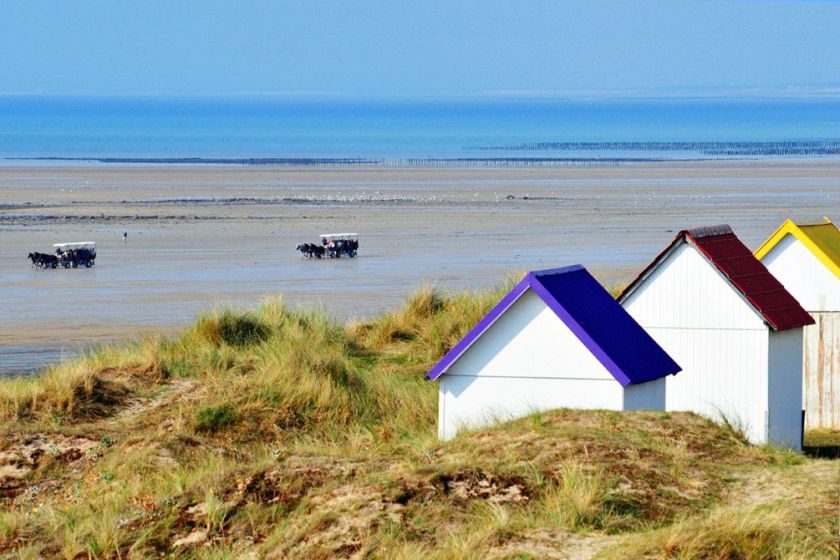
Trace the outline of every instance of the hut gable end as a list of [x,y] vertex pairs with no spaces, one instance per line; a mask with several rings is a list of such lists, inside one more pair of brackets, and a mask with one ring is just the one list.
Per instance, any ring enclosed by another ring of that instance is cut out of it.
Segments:
[[810,251],[795,237],[788,235],[769,251],[762,261],[782,283],[797,299],[804,308],[811,312],[828,311],[840,311],[840,280]]
[[798,225],[788,220],[756,251],[756,255],[806,310],[813,312],[840,312],[840,231],[831,223],[812,225]]
[[795,238],[825,266],[833,274],[840,280],[840,231],[828,218],[824,218],[824,222],[819,224],[797,224],[790,219],[786,220],[755,252],[755,257],[764,262],[766,256],[783,240],[789,237]]
[[618,297],[623,306],[685,369],[681,374],[666,379],[666,410],[691,411],[715,419],[725,418],[740,429],[752,443],[768,443],[799,449],[801,428],[801,392],[802,326],[813,324],[813,319],[784,287],[734,234],[727,225],[682,230],[672,242]]
[[[802,387],[806,429],[826,428],[837,429],[840,425],[840,326],[840,231],[827,217],[820,223],[796,223],[789,218],[756,250],[755,255],[815,319],[816,324],[805,327],[803,335]],[[776,374],[772,379],[786,381],[790,381]],[[795,342],[788,342],[788,346],[796,346]],[[784,396],[784,389],[779,393]]]
[[544,302],[533,290],[528,289],[460,357],[448,370],[447,375],[452,376],[464,375],[486,377],[601,379],[613,381],[613,377],[580,340]]
[[645,280],[623,300],[623,305],[637,321],[649,330],[659,328],[684,328],[762,330],[766,329],[763,319],[743,297],[737,292],[711,263],[691,245],[683,243],[673,248],[648,275]]
[[[627,286],[617,300],[626,307],[640,289],[653,283],[652,279],[675,264],[674,255],[687,254],[686,244],[715,271],[720,281],[747,304],[764,323],[774,330],[779,331],[813,324],[814,320],[785,288],[734,234],[727,224],[681,231],[667,248],[632,282]],[[660,303],[680,309],[689,304],[683,300],[692,299],[714,308],[720,302],[715,299],[705,299],[699,296],[712,295],[692,277],[684,276],[681,292],[670,292]],[[659,307],[663,317],[680,316],[668,307]],[[710,328],[744,328],[739,324],[715,324]],[[704,316],[716,310],[705,309]],[[633,314],[639,321],[640,315]]]
[[[459,374],[475,376],[479,366],[492,366],[488,372],[497,370],[497,366],[516,350],[521,354],[545,352],[543,346],[561,348],[559,341],[567,341],[562,351],[571,352],[573,336],[622,386],[651,381],[679,371],[679,367],[582,266],[576,265],[570,267],[530,272],[474,327],[428,371],[428,378],[434,380],[449,372],[468,352],[472,355],[471,361],[464,361],[458,369]],[[538,304],[529,297],[535,295],[560,323],[550,319],[547,314],[538,321],[525,311],[530,308],[534,314]],[[544,377],[557,377],[555,371],[570,364],[565,358],[556,364],[543,364],[539,374]],[[481,342],[485,334],[500,321],[504,328],[496,329],[497,337],[490,342]],[[519,300],[527,294],[530,302],[519,306]],[[519,310],[509,319],[504,317],[515,308]],[[485,350],[471,352],[473,345]],[[517,361],[528,360],[527,356],[518,356]],[[575,342],[575,353],[580,349]]]

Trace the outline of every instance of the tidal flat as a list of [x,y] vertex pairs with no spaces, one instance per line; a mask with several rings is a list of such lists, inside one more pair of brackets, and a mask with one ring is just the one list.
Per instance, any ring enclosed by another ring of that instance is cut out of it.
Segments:
[[[487,289],[520,271],[582,263],[608,285],[625,283],[682,228],[728,222],[749,248],[754,248],[788,217],[804,221],[840,216],[840,161],[833,159],[698,161],[510,167],[276,166],[60,164],[4,164],[0,174],[0,373],[28,373],[81,347],[135,337],[150,331],[169,333],[194,320],[199,311],[219,305],[251,306],[279,294],[290,305],[320,306],[339,319],[368,318],[395,307],[417,286],[431,285],[444,290]],[[53,242],[96,241],[97,265],[91,270],[33,270],[26,258],[28,251],[50,252]],[[295,250],[296,243],[317,241],[320,233],[356,231],[361,239],[358,259],[306,261]]]

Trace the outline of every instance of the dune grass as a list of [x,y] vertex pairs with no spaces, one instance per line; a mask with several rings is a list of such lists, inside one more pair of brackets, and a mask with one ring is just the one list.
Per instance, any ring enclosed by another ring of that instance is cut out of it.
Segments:
[[663,529],[631,537],[623,544],[605,553],[603,558],[677,558],[686,560],[727,559],[735,558],[751,560],[830,558],[837,556],[837,529],[824,521],[825,517],[836,515],[836,488],[829,487],[811,489],[824,504],[822,508],[778,503],[749,508],[722,508],[713,510],[709,515],[682,519]]
[[107,414],[109,405],[114,404],[128,391],[128,385],[143,380],[153,383],[161,382],[167,375],[160,360],[161,339],[147,339],[140,342],[119,346],[110,346],[93,351],[81,358],[49,367],[46,371],[35,377],[3,379],[0,383],[0,418],[7,420],[28,420],[36,418],[43,420],[58,420]]
[[817,457],[834,458],[840,458],[840,430],[820,429],[806,431],[804,443],[804,452],[809,455]]
[[[34,378],[0,381],[0,467],[22,465],[29,470],[0,484],[0,557],[135,558],[172,554],[190,558],[290,557],[313,558],[442,558],[539,557],[567,542],[599,542],[606,554],[690,558],[817,557],[836,550],[836,522],[822,493],[814,506],[806,499],[794,510],[782,503],[738,509],[726,500],[745,475],[770,472],[786,477],[828,464],[790,453],[747,445],[737,433],[690,414],[559,410],[468,433],[444,445],[436,440],[437,386],[423,378],[429,367],[467,332],[511,286],[511,280],[494,292],[443,294],[427,287],[416,291],[400,309],[371,320],[342,325],[316,309],[291,309],[272,299],[253,311],[222,309],[206,313],[174,339],[148,338],[129,345],[101,348]],[[810,519],[804,528],[790,521]],[[617,538],[622,548],[606,549]]]

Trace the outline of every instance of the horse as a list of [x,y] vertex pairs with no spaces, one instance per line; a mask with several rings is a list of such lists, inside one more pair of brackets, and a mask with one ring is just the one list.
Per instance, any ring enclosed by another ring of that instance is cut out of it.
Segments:
[[47,254],[35,252],[28,254],[28,258],[32,261],[33,266],[40,268],[57,268],[58,264],[58,258],[54,255]]
[[43,268],[57,268],[59,260],[56,255],[48,254],[41,254],[41,260]]
[[324,249],[316,244],[306,243],[301,243],[296,246],[296,250],[298,250],[304,256],[308,258],[321,258],[324,253]]
[[311,249],[309,243],[300,243],[296,245],[296,250],[300,252],[303,257],[312,258],[312,254]]

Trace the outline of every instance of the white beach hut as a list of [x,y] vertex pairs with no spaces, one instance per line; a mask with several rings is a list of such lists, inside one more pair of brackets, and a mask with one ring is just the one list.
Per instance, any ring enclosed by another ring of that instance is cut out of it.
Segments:
[[479,427],[496,421],[520,417],[536,411],[565,407],[589,409],[663,409],[665,404],[665,376],[678,372],[680,368],[581,265],[529,273],[457,344],[429,371],[428,378],[439,381],[439,438],[450,439],[463,427]]
[[826,217],[823,224],[797,224],[788,218],[754,254],[815,319],[815,324],[804,328],[803,369],[803,406],[806,412],[805,428],[840,428],[840,232]]
[[666,409],[674,411],[691,411],[716,419],[725,418],[743,431],[750,441],[800,449],[802,433],[802,326],[814,323],[812,318],[733,233],[727,225],[681,231],[673,241],[619,296],[619,302],[683,368],[683,372],[666,382]]

